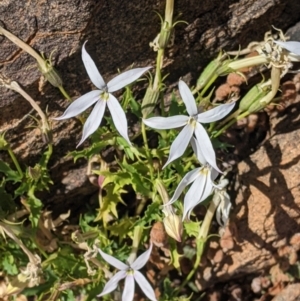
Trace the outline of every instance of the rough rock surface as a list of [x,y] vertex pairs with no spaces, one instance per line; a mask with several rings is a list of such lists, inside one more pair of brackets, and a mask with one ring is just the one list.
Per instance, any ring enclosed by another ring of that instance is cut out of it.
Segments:
[[[199,288],[203,289],[214,283],[232,280],[250,274],[257,275],[270,274],[273,278],[278,277],[278,284],[289,280],[284,274],[291,264],[295,263],[300,246],[299,234],[300,230],[300,192],[299,188],[300,156],[299,142],[300,138],[300,105],[298,96],[298,101],[287,108],[284,112],[270,116],[270,131],[268,136],[256,152],[242,162],[238,164],[238,172],[236,184],[237,194],[230,224],[219,242],[213,241],[209,244],[212,249],[208,254],[209,261],[205,262],[204,269],[199,275]],[[295,260],[291,257],[295,255]]]
[[[140,0],[122,1],[117,0],[57,1],[36,0],[24,1],[1,0],[0,5],[0,20],[2,25],[37,50],[48,55],[54,50],[53,59],[65,82],[66,89],[74,99],[90,90],[91,86],[80,58],[80,50],[84,41],[89,40],[87,47],[104,77],[108,79],[117,72],[117,68],[124,70],[132,64],[143,66],[154,62],[155,56],[149,47],[149,42],[154,39],[159,30],[159,20],[152,10],[163,13],[164,1],[152,0]],[[300,231],[299,160],[300,152],[298,147],[299,135],[299,103],[289,107],[281,118],[274,118],[272,127],[274,131],[257,152],[239,165],[239,190],[233,215],[237,232],[232,234],[235,242],[233,248],[228,248],[225,242],[223,249],[225,255],[218,265],[206,275],[202,288],[214,283],[231,279],[237,276],[261,271],[270,267],[276,262],[278,255],[277,249],[285,244],[289,245],[291,236]],[[298,0],[220,0],[206,1],[191,0],[187,2],[183,1],[176,1],[175,15],[181,13],[180,18],[188,22],[187,26],[182,24],[177,26],[174,46],[170,49],[165,62],[165,73],[171,72],[167,84],[171,86],[176,84],[180,76],[194,84],[200,72],[208,61],[222,48],[237,49],[240,43],[244,48],[249,42],[262,39],[263,35],[273,25],[284,30],[299,21],[300,4]],[[51,172],[54,183],[47,201],[63,202],[66,207],[69,202],[78,203],[95,190],[86,180],[84,162],[79,161],[76,165],[64,157],[68,151],[74,149],[79,139],[81,127],[79,122],[74,119],[63,122],[53,122],[54,138],[54,155],[51,162]],[[0,37],[0,72],[13,80],[17,80],[33,98],[40,101],[41,108],[48,110],[50,116],[58,116],[67,105],[67,101],[62,98],[58,91],[47,83],[44,84],[32,58],[3,37]],[[30,118],[22,119],[30,110],[30,106],[20,96],[1,87],[0,100],[0,131],[7,131],[7,137],[16,153],[26,164],[35,165],[44,146],[38,130],[25,128],[33,123]],[[5,154],[0,151],[0,156],[5,159]]]

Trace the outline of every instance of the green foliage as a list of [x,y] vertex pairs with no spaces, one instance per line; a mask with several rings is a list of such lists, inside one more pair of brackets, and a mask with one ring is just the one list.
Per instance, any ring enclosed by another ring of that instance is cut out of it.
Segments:
[[[10,162],[0,161],[0,270],[8,277],[13,290],[6,298],[19,292],[27,296],[35,296],[36,300],[63,301],[75,300],[80,296],[86,301],[97,300],[97,296],[115,272],[100,255],[98,249],[124,262],[135,257],[154,243],[153,254],[143,272],[149,269],[149,275],[155,279],[158,273],[164,277],[157,277],[157,287],[160,291],[160,301],[196,301],[202,298],[194,282],[193,277],[199,266],[206,242],[211,236],[202,229],[209,229],[216,208],[210,206],[214,200],[213,195],[221,187],[211,186],[211,195],[201,202],[211,214],[210,221],[200,215],[192,215],[192,221],[181,220],[187,188],[195,179],[186,179],[175,203],[168,203],[185,175],[201,163],[207,172],[211,172],[213,164],[197,159],[191,147],[177,151],[185,153],[162,170],[170,154],[170,146],[179,135],[181,124],[177,128],[158,125],[159,130],[146,127],[148,115],[178,118],[188,114],[182,93],[165,86],[163,70],[165,53],[165,48],[169,45],[175,23],[173,21],[173,6],[167,1],[165,18],[161,17],[161,30],[151,45],[157,54],[156,65],[147,74],[147,84],[137,92],[136,84],[127,85],[119,98],[121,106],[127,115],[131,145],[118,126],[123,118],[121,113],[113,116],[105,112],[101,125],[90,137],[90,146],[79,150],[68,150],[68,155],[76,161],[86,162],[89,167],[96,162],[96,169],[86,173],[93,185],[97,186],[96,192],[87,185],[80,200],[74,198],[74,206],[70,206],[71,213],[60,212],[55,205],[47,203],[44,195],[59,193],[59,189],[50,190],[53,184],[49,171],[55,162],[49,165],[53,150],[50,128],[45,127],[45,117],[38,111],[41,121],[35,118],[44,137],[49,137],[44,142],[45,148],[40,150],[40,159],[32,166],[19,162],[4,133],[0,133],[0,150],[10,156]],[[219,75],[225,75],[252,60],[241,58],[239,53],[232,58],[227,54],[220,53],[201,73],[194,89],[189,92],[196,101],[199,113],[217,106],[213,86]],[[255,100],[259,108],[265,107],[276,95],[285,63],[289,63],[289,52],[284,53],[282,65],[274,64],[271,53],[265,58],[266,49],[262,48],[254,60],[260,58],[247,67],[263,65],[271,69],[271,79],[259,84],[266,88],[263,92],[263,98],[257,96]],[[243,99],[237,110],[219,122],[206,122],[203,127],[214,148],[229,151],[232,146],[217,137],[238,120],[250,114],[248,106],[243,105]],[[187,276],[182,273],[180,264],[183,257],[195,264]],[[15,37],[12,41],[32,55],[33,49]],[[101,101],[112,101],[106,88],[98,96]],[[197,114],[193,114],[183,126],[196,126]],[[10,80],[3,80],[1,75],[0,82],[6,87],[18,92]],[[268,49],[273,47],[276,54],[282,50],[272,43],[272,37],[267,37]],[[299,265],[294,265],[289,272],[299,280]],[[202,187],[192,195],[196,200],[190,199],[192,206],[197,204],[197,194],[202,195]],[[60,84],[55,84],[67,99],[71,99]],[[79,118],[82,123],[86,122],[88,115],[85,111]],[[102,300],[116,300],[115,296],[107,295]],[[174,276],[182,281],[176,286],[173,280]],[[0,25],[0,33],[7,37],[7,33]],[[134,268],[129,261],[129,273],[133,273]],[[71,192],[64,197],[68,200],[74,196]],[[232,94],[223,102],[230,102]],[[52,65],[50,59],[42,62]],[[189,142],[181,140],[181,146]],[[123,286],[117,288],[121,294]],[[48,81],[53,84],[53,80],[48,77]],[[167,119],[160,119],[161,123]]]

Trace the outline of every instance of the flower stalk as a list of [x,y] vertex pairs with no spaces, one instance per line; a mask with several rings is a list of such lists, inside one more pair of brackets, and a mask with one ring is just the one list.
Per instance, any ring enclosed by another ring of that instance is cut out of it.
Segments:
[[69,100],[71,100],[70,96],[68,94],[63,87],[63,83],[61,78],[57,71],[53,66],[51,62],[51,54],[49,59],[45,59],[44,57],[40,55],[30,46],[14,35],[0,26],[0,34],[4,35],[7,38],[30,55],[37,61],[38,68],[45,77],[50,83],[52,85],[55,87],[59,88],[59,89],[64,96],[65,97]]
[[20,86],[17,82],[11,80],[6,78],[1,74],[0,75],[0,85],[4,86],[5,87],[18,93],[26,99],[38,114],[40,116],[41,120],[41,130],[43,138],[47,143],[51,143],[52,139],[52,135],[48,120],[46,116],[37,103],[31,97],[31,96],[26,93]]

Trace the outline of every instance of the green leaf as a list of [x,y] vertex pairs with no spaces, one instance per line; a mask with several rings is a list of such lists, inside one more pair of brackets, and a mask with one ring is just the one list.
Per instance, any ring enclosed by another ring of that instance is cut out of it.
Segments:
[[18,274],[18,269],[17,267],[13,256],[6,253],[6,255],[3,259],[2,257],[2,264],[4,271],[5,271],[10,275],[14,275]]
[[10,213],[14,210],[15,206],[15,204],[11,195],[7,193],[5,189],[4,190],[5,180],[4,182],[0,184],[0,209],[1,209],[0,211],[2,211],[6,213]]
[[142,226],[149,225],[154,221],[160,220],[162,219],[161,214],[162,216],[161,206],[158,202],[154,202],[148,206],[145,212],[143,217],[139,219],[136,223],[136,225]]
[[111,221],[113,217],[118,218],[118,214],[116,208],[118,203],[122,203],[125,204],[122,199],[120,194],[126,191],[118,189],[118,192],[113,191],[114,189],[113,185],[108,185],[106,188],[106,194],[102,199],[101,207],[95,220],[95,222],[101,220],[103,221],[105,228],[107,225],[107,223]]
[[69,153],[68,155],[72,156],[74,158],[74,162],[76,162],[79,158],[83,158],[87,159],[91,157],[95,154],[99,154],[101,150],[102,150],[109,145],[113,145],[113,141],[108,139],[101,139],[101,141],[98,141],[94,143],[89,147],[83,150],[79,151],[76,150]]
[[13,181],[14,183],[21,182],[22,178],[18,172],[10,168],[10,166],[4,162],[0,160],[0,172],[4,173],[7,181]]
[[193,237],[197,237],[200,229],[200,226],[201,222],[195,222],[191,221],[189,222],[185,222],[184,224],[185,232],[186,232],[188,236]]
[[26,203],[26,208],[30,211],[30,215],[29,218],[34,228],[37,228],[39,219],[41,214],[42,204],[41,200],[37,198],[36,197],[34,194],[34,190],[32,187],[28,192],[28,197],[26,201],[24,199],[23,201],[25,205]]
[[109,229],[111,233],[111,235],[119,237],[119,244],[126,236],[130,236],[130,233],[133,228],[133,226],[138,217],[123,217],[123,218],[112,225],[107,227],[108,231]]
[[102,184],[102,188],[105,188],[108,184],[113,183],[114,189],[113,188],[114,193],[116,193],[120,190],[126,185],[130,185],[131,183],[131,177],[130,173],[119,170],[119,171],[112,173],[114,172],[106,171],[95,171],[95,174],[103,175],[105,178],[103,183]]

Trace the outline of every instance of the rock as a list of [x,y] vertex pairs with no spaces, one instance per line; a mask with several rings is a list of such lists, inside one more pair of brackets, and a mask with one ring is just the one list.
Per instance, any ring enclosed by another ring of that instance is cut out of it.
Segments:
[[273,301],[295,301],[300,300],[300,284],[298,283],[294,283],[296,284],[290,284],[286,287],[277,295],[271,300]]
[[[65,88],[74,99],[92,88],[80,57],[81,47],[84,41],[88,40],[87,48],[100,70],[104,78],[108,79],[117,73],[118,68],[124,70],[132,65],[143,66],[154,63],[155,55],[149,47],[149,42],[154,39],[160,28],[159,20],[153,10],[164,13],[164,1],[149,0],[141,1],[135,0],[122,2],[118,0],[56,1],[20,1],[4,0],[0,5],[1,25],[41,53],[45,53],[48,58],[53,50],[52,58],[65,83]],[[176,28],[175,44],[169,50],[165,60],[165,74],[171,72],[167,81],[167,86],[176,85],[180,77],[190,75],[191,84],[195,83],[199,73],[221,48],[237,49],[240,43],[244,48],[252,40],[262,40],[264,33],[270,29],[270,23],[284,29],[297,22],[300,9],[300,3],[291,0],[261,1],[253,0],[227,1],[203,1],[191,0],[188,5],[182,2],[176,3],[175,16],[181,14],[180,19],[187,21],[189,25],[179,24]],[[48,113],[51,118],[60,115],[69,103],[48,83],[44,83],[32,57],[21,50],[4,37],[0,37],[0,63],[1,73],[22,85],[27,92],[38,102],[44,111],[48,108]],[[22,119],[31,109],[28,103],[14,92],[1,88],[0,105],[0,131],[7,131],[7,138],[17,155],[24,164],[33,165],[38,161],[41,152],[45,147],[38,131],[27,126],[34,124],[30,118]],[[55,183],[61,183],[63,173],[67,172],[71,161],[62,159],[68,151],[74,150],[81,134],[81,124],[75,118],[62,122],[52,122],[54,134],[54,153],[51,163],[51,171]],[[1,159],[8,160],[5,153],[1,152]],[[49,194],[55,194],[52,189]]]
[[270,131],[269,136],[251,156],[238,164],[238,173],[236,185],[237,189],[237,195],[235,199],[235,205],[231,217],[229,228],[233,228],[232,237],[235,241],[234,247],[226,252],[223,260],[214,270],[209,279],[202,281],[199,288],[204,289],[215,283],[231,280],[252,274],[273,274],[274,281],[278,283],[283,281],[275,280],[271,267],[275,264],[281,275],[289,279],[285,272],[297,259],[296,253],[299,249],[300,217],[300,192],[299,188],[300,156],[299,142],[300,138],[299,116],[300,108],[300,95],[297,101],[282,112],[270,116]]

